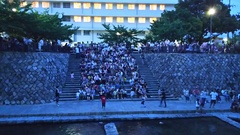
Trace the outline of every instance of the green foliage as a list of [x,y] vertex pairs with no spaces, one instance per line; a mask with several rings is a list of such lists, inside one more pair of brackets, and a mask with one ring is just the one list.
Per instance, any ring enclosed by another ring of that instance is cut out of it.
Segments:
[[75,33],[76,30],[78,30],[78,27],[74,27],[71,25],[63,25],[61,21],[62,20],[58,18],[58,13],[51,15],[48,14],[48,11],[41,13],[34,11],[31,9],[31,5],[29,4],[23,7],[20,7],[20,3],[19,0],[14,0],[11,3],[7,0],[3,0],[0,4],[0,32],[5,32],[9,35],[15,37],[24,37],[31,38],[37,41],[41,39],[54,40],[58,39],[65,40],[71,40],[70,36]]
[[117,26],[113,25],[112,28],[110,24],[103,23],[105,24],[102,24],[102,25],[105,29],[106,32],[101,34],[100,35],[99,39],[101,39],[105,42],[116,43],[121,43],[125,42],[126,43],[135,42],[139,40],[139,38],[135,37],[140,33],[144,31],[139,31],[135,29],[129,29],[126,27],[119,25]]
[[215,33],[223,34],[222,33],[237,31],[235,30],[240,29],[239,25],[239,21],[235,15],[231,16],[230,11],[228,6],[223,4],[221,0],[179,0],[179,3],[175,6],[176,10],[172,11],[166,11],[162,14],[162,18],[153,23],[150,27],[150,33],[153,37],[153,40],[163,40],[168,39],[173,41],[176,40],[183,40],[183,37],[188,37],[187,42],[197,41],[202,42],[204,37],[209,33],[210,23],[210,15],[207,13],[210,8],[215,8],[216,12],[212,17],[213,24],[212,31]]

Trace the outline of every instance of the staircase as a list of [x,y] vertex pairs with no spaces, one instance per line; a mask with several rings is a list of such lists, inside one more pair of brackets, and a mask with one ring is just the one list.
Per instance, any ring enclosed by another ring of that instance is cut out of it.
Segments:
[[[79,63],[80,63],[82,59],[81,58],[77,59],[75,58],[75,54],[70,54],[69,60],[68,71],[65,84],[64,85],[62,89],[62,94],[61,92],[59,101],[69,101],[76,100],[76,92],[82,87],[81,84],[81,71],[79,68]],[[157,79],[153,77],[152,73],[146,63],[143,64],[139,53],[133,52],[132,54],[133,56],[136,60],[136,64],[138,64],[138,67],[139,73],[147,83],[147,94],[149,99],[147,100],[159,100],[158,93],[158,87],[159,85]],[[177,100],[177,98],[174,98],[170,93],[166,93],[167,99],[170,100]],[[123,85],[128,92],[129,93],[131,88],[132,87],[128,84],[125,84]],[[72,80],[70,75],[72,71],[74,74],[74,80],[73,78]],[[137,97],[135,100],[139,100]]]
[[[70,54],[69,60],[68,71],[66,78],[65,84],[62,89],[62,93],[60,95],[60,99],[58,100],[63,101],[77,100],[76,99],[76,93],[79,89],[81,86],[81,72],[79,68],[79,63],[80,63],[82,59],[80,58],[76,59],[75,54]],[[74,74],[74,80],[73,78],[72,80],[70,75],[72,71]]]
[[[142,60],[139,53],[135,52],[133,52],[132,55],[136,60],[136,64],[138,65],[138,71],[142,78],[146,81],[147,85],[147,92],[148,98],[153,99],[159,100],[158,93],[158,88],[159,84],[156,78],[153,77],[153,75],[148,66],[145,61],[143,64],[142,61]],[[177,98],[174,98],[170,93],[166,92],[166,96],[168,100],[177,100]]]

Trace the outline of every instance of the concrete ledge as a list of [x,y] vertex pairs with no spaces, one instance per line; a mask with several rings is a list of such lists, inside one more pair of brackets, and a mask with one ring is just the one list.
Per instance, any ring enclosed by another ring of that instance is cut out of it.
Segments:
[[[181,114],[190,113],[194,113],[197,111],[193,110],[168,110],[150,111],[133,111],[129,112],[125,111],[119,112],[120,111],[105,112],[104,109],[101,113],[101,111],[97,112],[88,112],[70,113],[55,113],[41,114],[43,113],[36,114],[38,113],[30,114],[2,114],[0,115],[0,119],[2,118],[6,118],[23,117],[54,117],[71,116],[88,116],[103,115],[101,116],[110,115],[117,115],[115,114],[121,115],[132,114],[130,115],[139,114],[173,114]],[[231,112],[231,110],[229,109],[222,109],[218,110],[216,109],[214,110],[207,110],[203,111],[206,113],[221,112]]]

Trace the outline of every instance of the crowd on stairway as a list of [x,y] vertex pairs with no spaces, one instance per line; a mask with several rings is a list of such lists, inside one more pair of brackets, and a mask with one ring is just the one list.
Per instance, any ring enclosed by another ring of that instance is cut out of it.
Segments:
[[138,67],[136,63],[136,60],[131,54],[124,44],[107,45],[103,43],[87,45],[80,43],[75,47],[76,59],[82,58],[81,63],[79,63],[79,69],[82,73],[81,82],[82,86],[78,92],[77,90],[77,98],[82,99],[93,99],[94,95],[106,95],[107,98],[119,98],[117,99],[125,98],[129,96],[136,96],[134,95],[140,96],[146,93],[146,83],[141,77],[138,72]]

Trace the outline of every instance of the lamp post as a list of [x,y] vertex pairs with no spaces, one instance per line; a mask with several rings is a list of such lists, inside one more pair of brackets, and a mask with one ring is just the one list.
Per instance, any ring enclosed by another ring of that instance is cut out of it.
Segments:
[[208,13],[210,16],[210,43],[212,43],[212,18],[215,13],[216,12],[214,8],[210,8],[208,12]]

